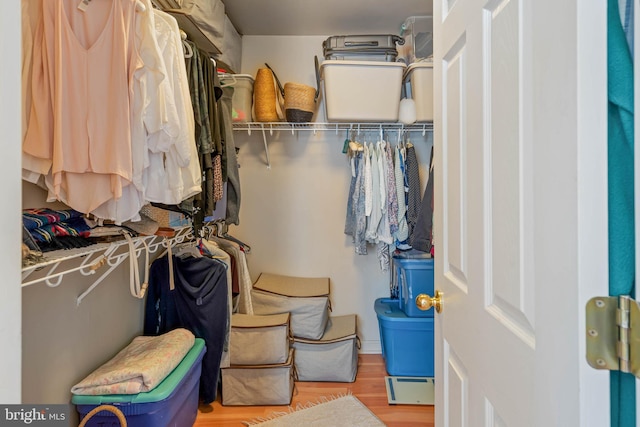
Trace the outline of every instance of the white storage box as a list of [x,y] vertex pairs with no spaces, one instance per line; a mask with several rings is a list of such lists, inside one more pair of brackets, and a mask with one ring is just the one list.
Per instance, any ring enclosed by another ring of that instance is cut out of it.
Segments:
[[222,405],[228,406],[279,405],[287,405],[291,403],[295,381],[294,358],[294,350],[290,349],[288,360],[285,364],[232,366],[221,369],[222,385]]
[[406,70],[404,79],[405,83],[410,83],[411,91],[411,98],[415,101],[416,111],[416,122],[422,122],[433,121],[434,116],[433,95],[433,66],[432,62],[418,62],[410,65]]
[[252,110],[253,88],[254,81],[252,76],[247,74],[225,74],[221,73],[219,76],[223,87],[232,86],[234,89],[232,100],[232,121],[244,123],[252,121]]
[[230,352],[230,364],[235,365],[260,365],[285,363],[288,357],[291,340],[290,319],[290,313],[263,316],[234,313],[231,319],[231,326],[229,342]]
[[329,298],[329,278],[305,278],[262,273],[254,285],[251,294],[254,314],[261,315],[277,314],[291,312],[291,328],[294,337],[313,339],[318,339],[322,337],[328,320],[330,307]]
[[321,79],[323,84],[324,100],[327,121],[332,122],[368,121],[373,122],[396,122],[398,119],[403,73],[406,67],[404,63],[394,62],[354,61],[338,60],[326,60],[321,63]]
[[408,64],[424,60],[432,56],[433,52],[433,20],[432,16],[411,16],[405,20],[402,26],[402,30],[401,34],[406,42],[398,46],[399,60],[405,61]]
[[350,315],[331,317],[323,336],[320,340],[308,340],[294,337],[293,347],[295,351],[295,365],[299,381],[319,381],[342,382],[352,382],[356,380],[358,361],[358,338],[356,334],[356,315]]

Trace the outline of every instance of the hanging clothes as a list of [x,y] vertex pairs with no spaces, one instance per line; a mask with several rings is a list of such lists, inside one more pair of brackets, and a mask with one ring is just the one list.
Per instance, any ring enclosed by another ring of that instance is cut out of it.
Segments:
[[135,73],[131,83],[132,93],[130,99],[132,184],[124,188],[121,198],[111,198],[90,213],[99,218],[112,220],[119,224],[129,220],[140,221],[139,211],[146,203],[143,176],[148,165],[149,139],[163,137],[167,140],[176,133],[179,125],[173,90],[168,84],[168,74],[159,42],[154,13],[149,0],[139,0],[145,3],[145,12],[136,12],[135,39],[142,65]]
[[433,180],[434,170],[433,158],[434,154],[432,146],[431,150],[429,171],[427,184],[422,199],[414,230],[410,237],[410,245],[415,249],[424,252],[430,252],[432,247],[433,210],[433,190],[434,184]]
[[33,100],[28,129],[23,145],[23,151],[30,155],[51,162],[51,196],[82,212],[90,212],[111,198],[121,198],[123,188],[132,182],[132,174],[129,90],[135,72],[143,66],[135,42],[136,0],[92,3],[87,11],[78,10],[77,1],[42,1],[43,14],[34,38],[32,89]]
[[[226,268],[221,262],[205,257],[171,257],[163,256],[151,264],[145,312],[144,335],[158,335],[177,328],[189,329],[196,336],[205,340],[207,351],[203,358],[200,382],[200,398],[205,404],[213,402],[216,398],[226,334],[229,322],[227,281]],[[169,288],[169,262],[173,263],[175,289],[172,292]]]
[[226,206],[225,223],[238,225],[241,197],[240,181],[238,167],[237,157],[232,124],[232,105],[233,87],[228,86],[223,88],[223,94],[219,101],[220,107],[220,122],[223,141],[223,150],[222,155],[223,163],[223,179],[227,183],[226,190]]
[[407,211],[406,213],[409,230],[409,235],[413,235],[420,210],[421,202],[421,187],[419,173],[419,165],[414,145],[408,142],[406,149],[405,168],[405,173],[407,180]]
[[177,122],[181,124],[174,132],[155,133],[149,137],[149,166],[144,174],[145,196],[147,201],[169,205],[176,205],[202,191],[202,181],[195,142],[195,127],[186,71],[182,41],[180,37],[178,24],[174,17],[162,11],[154,9],[156,28],[164,62],[167,70],[166,91],[173,94],[173,100],[169,103],[175,107]]
[[208,239],[216,244],[230,255],[236,262],[238,298],[237,307],[237,312],[243,314],[254,314],[251,298],[251,290],[253,285],[251,280],[245,253],[241,246],[237,243],[220,237],[212,236]]

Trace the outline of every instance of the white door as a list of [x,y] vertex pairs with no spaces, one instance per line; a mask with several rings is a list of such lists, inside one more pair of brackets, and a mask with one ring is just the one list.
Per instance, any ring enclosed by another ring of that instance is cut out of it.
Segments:
[[436,426],[541,426],[609,426],[608,372],[589,369],[584,358],[584,304],[591,296],[607,294],[606,157],[606,2],[531,0],[434,0],[435,195],[435,287],[443,292],[442,312],[436,316]]

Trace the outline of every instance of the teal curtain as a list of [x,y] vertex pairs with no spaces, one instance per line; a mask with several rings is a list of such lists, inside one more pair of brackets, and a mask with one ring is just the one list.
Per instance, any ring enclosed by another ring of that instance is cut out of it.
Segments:
[[[619,13],[618,0],[608,0],[608,166],[609,257],[609,294],[613,296],[622,295],[634,295],[635,269],[634,194],[634,161],[633,62],[626,39]],[[613,371],[610,373],[611,383],[611,427],[635,427],[636,412],[635,379],[634,375]]]

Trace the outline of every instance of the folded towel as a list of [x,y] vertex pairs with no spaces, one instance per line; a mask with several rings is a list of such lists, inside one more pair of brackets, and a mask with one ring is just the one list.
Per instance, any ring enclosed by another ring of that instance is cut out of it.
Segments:
[[142,336],[134,338],[132,342],[110,360],[94,371],[77,384],[72,387],[71,392],[77,395],[135,394],[152,390],[180,363],[186,354],[192,347],[195,341],[193,333],[185,329],[179,328],[158,336]]

